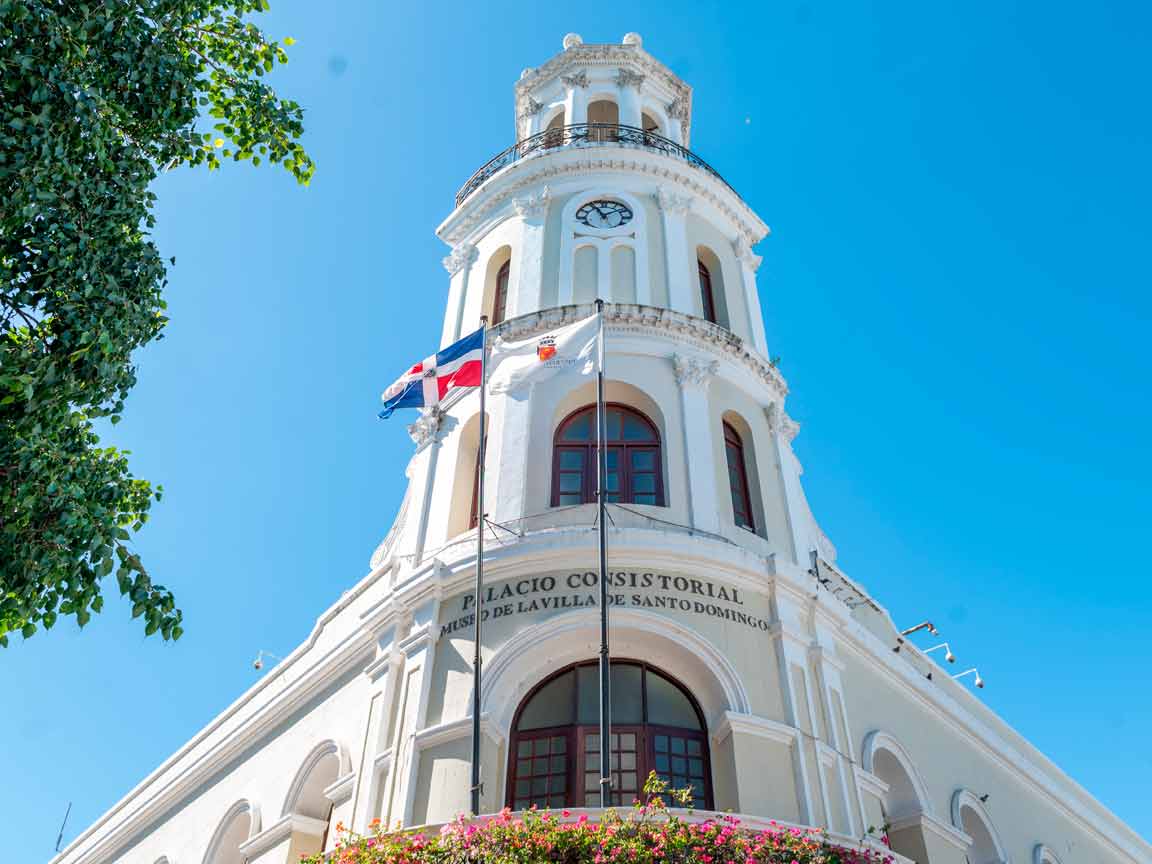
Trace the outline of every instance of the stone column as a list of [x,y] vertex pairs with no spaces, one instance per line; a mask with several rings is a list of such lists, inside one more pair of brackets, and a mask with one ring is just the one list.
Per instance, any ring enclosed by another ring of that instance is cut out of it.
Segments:
[[699,286],[692,279],[695,267],[691,267],[690,253],[687,237],[687,215],[692,205],[692,197],[677,194],[661,188],[655,196],[661,211],[664,236],[669,303],[670,308],[683,313],[698,316],[700,312],[697,296]]
[[543,276],[543,263],[545,228],[550,198],[550,190],[546,185],[538,194],[512,200],[513,207],[522,220],[522,227],[519,254],[513,265],[510,276],[509,298],[506,319],[537,311],[541,308],[541,288]]
[[693,528],[715,534],[719,532],[719,506],[715,472],[712,457],[714,450],[714,431],[709,409],[708,382],[718,369],[718,361],[705,361],[676,354],[672,358],[674,373],[680,386],[687,472],[689,488],[689,517]]
[[642,113],[639,90],[645,79],[644,75],[622,67],[618,72],[616,80],[618,91],[618,113],[620,125],[638,128],[642,127]]
[[450,288],[448,300],[448,308],[441,340],[441,349],[460,339],[462,318],[466,302],[470,272],[478,254],[475,246],[469,243],[463,243],[453,248],[452,252],[442,260],[443,265],[450,275]]
[[824,721],[824,739],[828,745],[826,752],[832,764],[833,779],[827,783],[829,797],[837,799],[832,809],[842,814],[844,824],[831,824],[832,829],[852,837],[862,836],[866,829],[860,796],[853,771],[853,765],[848,755],[851,751],[841,677],[844,665],[836,653],[834,638],[830,629],[817,625],[817,643],[810,648],[809,657],[813,674],[815,695],[819,701]]
[[666,136],[675,143],[687,147],[687,130],[689,118],[687,101],[684,96],[679,96],[667,105],[667,113],[669,120],[669,127],[666,131]]
[[762,260],[761,256],[754,254],[745,236],[741,234],[733,244],[733,249],[740,265],[743,293],[749,324],[750,339],[756,349],[767,359],[768,353],[762,311],[757,289],[756,272]]
[[588,79],[585,71],[581,71],[571,76],[562,76],[561,81],[565,88],[565,125],[587,124],[587,99],[586,90],[588,86]]

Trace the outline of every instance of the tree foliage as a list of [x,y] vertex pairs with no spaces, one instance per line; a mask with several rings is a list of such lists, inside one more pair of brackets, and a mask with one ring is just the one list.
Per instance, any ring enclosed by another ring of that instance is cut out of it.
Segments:
[[269,40],[248,18],[267,9],[267,0],[0,0],[0,644],[7,644],[7,632],[21,631],[26,638],[69,614],[82,626],[102,607],[102,580],[113,574],[149,633],[178,639],[182,617],[169,590],[154,582],[129,543],[162,491],[132,474],[124,451],[102,445],[93,422],[118,422],[135,375],[132,352],[160,336],[167,320],[163,295],[167,265],[150,238],[155,198],[148,188],[159,172],[185,164],[217,169],[224,159],[277,162],[306,185],[314,166],[298,142],[303,131],[301,107],[277,96],[264,77],[287,58],[283,43]]

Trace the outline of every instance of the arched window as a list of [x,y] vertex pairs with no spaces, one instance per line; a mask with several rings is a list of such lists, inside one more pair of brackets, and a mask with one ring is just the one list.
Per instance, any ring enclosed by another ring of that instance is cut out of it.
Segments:
[[[520,706],[514,722],[510,754],[507,803],[517,811],[532,807],[599,806],[600,800],[599,670],[596,661],[568,668],[539,685]],[[628,806],[642,793],[644,781],[652,770],[675,788],[692,788],[694,808],[712,808],[708,739],[701,712],[690,694],[680,685],[656,669],[638,662],[612,662],[610,683],[613,700],[611,743],[612,804]]]
[[702,308],[705,319],[713,323],[717,322],[716,308],[714,299],[712,279],[710,272],[703,262],[698,260],[698,271],[700,292]]
[[494,326],[504,321],[506,314],[508,288],[510,269],[510,260],[504,262],[497,273],[494,290],[492,315],[490,325]]
[[[642,414],[622,405],[610,403],[606,406],[606,502],[664,505],[660,435],[654,424]],[[561,423],[556,433],[554,445],[552,505],[563,506],[595,502],[597,488],[596,405],[577,410]]]
[[735,523],[739,526],[755,532],[754,519],[746,467],[743,441],[737,431],[727,422],[723,422],[723,429],[730,490]]

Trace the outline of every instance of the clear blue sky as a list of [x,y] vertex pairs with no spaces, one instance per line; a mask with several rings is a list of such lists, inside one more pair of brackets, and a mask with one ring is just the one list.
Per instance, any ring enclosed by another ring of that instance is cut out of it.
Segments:
[[740,3],[472,4],[305,3],[279,0],[264,23],[271,33],[299,40],[276,84],[307,107],[307,144],[319,166],[309,190],[277,171],[229,165],[220,173],[177,171],[159,182],[158,244],[177,260],[168,291],[172,322],[164,340],[140,354],[140,381],[111,440],[133,450],[135,469],[167,489],[138,545],[155,578],[177,592],[188,632],[175,646],[145,638],[118,597],[80,635],[71,621],[0,653],[0,685],[12,701],[0,715],[6,781],[0,791],[10,861],[47,860],[68,801],[75,802],[65,840],[91,822],[253,682],[256,649],[288,654],[327,606],[361,577],[399,502],[411,446],[401,418],[377,421],[378,393],[405,366],[437,346],[447,284],[434,227],[450,210],[457,185],[513,139],[512,87],[523,67],[543,63],[571,30],[591,41],[618,41],[628,30],[695,87],[694,149],[720,170],[774,229],[761,251],[760,286],[771,352],[782,356],[809,498],[848,573],[868,587],[905,627],[931,615],[962,660],[977,663],[989,685],[979,696],[1142,834],[1150,836],[1152,597],[1142,544],[1152,517],[1150,372],[1152,143],[1152,12],[1145,3],[820,3],[797,0]]

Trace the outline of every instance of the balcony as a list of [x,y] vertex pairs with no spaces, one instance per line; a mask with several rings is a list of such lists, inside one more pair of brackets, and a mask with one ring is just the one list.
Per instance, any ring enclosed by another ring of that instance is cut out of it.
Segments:
[[584,123],[549,129],[520,141],[494,157],[473,174],[457,193],[455,201],[457,208],[485,182],[504,168],[524,158],[565,148],[602,147],[602,146],[643,149],[665,155],[688,163],[717,179],[739,197],[735,191],[720,174],[696,154],[665,137],[636,127],[605,123]]

